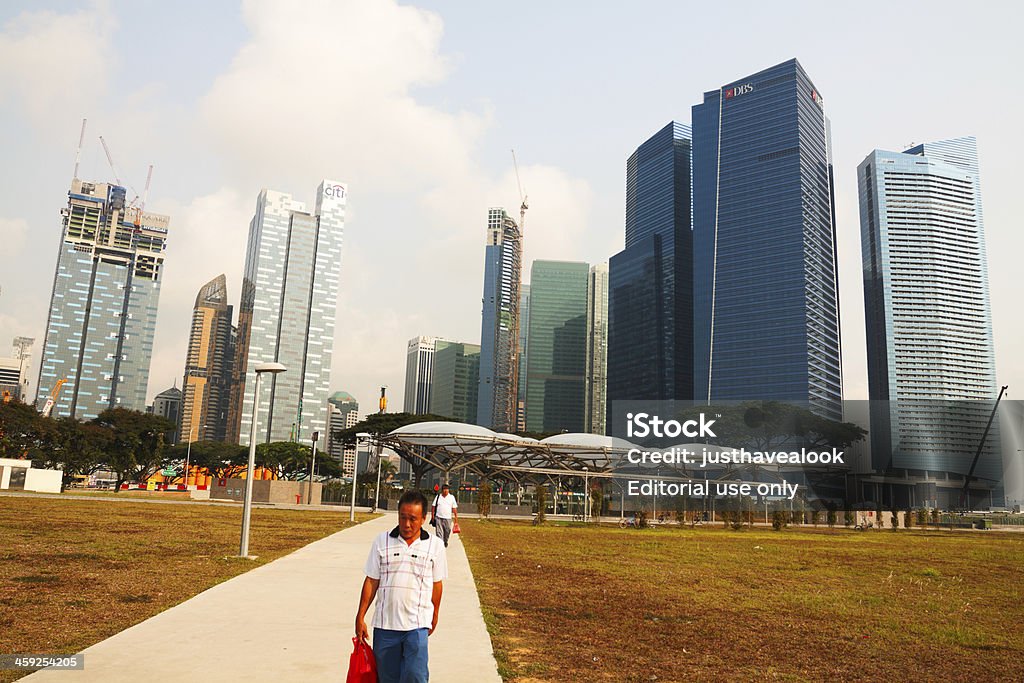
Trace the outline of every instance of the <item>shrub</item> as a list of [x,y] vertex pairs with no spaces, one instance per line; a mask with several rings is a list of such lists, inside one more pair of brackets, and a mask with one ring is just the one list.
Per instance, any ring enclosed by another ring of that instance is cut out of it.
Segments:
[[536,495],[537,517],[537,522],[542,524],[545,520],[546,496],[546,487],[542,485],[535,488]]
[[908,529],[914,527],[914,511],[908,507],[904,513],[904,527]]
[[849,527],[854,525],[855,521],[855,513],[851,510],[844,510],[844,526]]
[[831,529],[835,527],[837,520],[837,513],[834,507],[830,507],[827,512],[826,521],[829,528]]
[[782,529],[786,524],[786,514],[782,511],[777,510],[773,513],[772,518],[772,526],[774,530],[778,531]]
[[479,516],[483,518],[488,518],[490,513],[492,498],[492,489],[489,481],[484,480],[480,485],[478,489],[477,502]]

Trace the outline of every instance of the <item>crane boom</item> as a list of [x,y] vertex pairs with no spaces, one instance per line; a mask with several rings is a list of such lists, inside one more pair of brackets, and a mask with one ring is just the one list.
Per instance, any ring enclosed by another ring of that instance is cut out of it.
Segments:
[[81,151],[84,141],[87,119],[83,117],[78,147],[76,153],[73,180],[78,178]]
[[63,386],[67,382],[67,378],[61,378],[56,382],[47,399],[42,410],[42,417],[49,417],[55,404],[57,398]]
[[101,143],[106,155],[109,164],[112,172],[113,172],[117,185],[121,186],[121,182],[113,162],[112,156],[110,152],[107,144],[103,136],[99,136]]
[[153,171],[153,165],[150,163],[149,167],[145,186],[141,204],[140,209],[144,210],[150,187]]

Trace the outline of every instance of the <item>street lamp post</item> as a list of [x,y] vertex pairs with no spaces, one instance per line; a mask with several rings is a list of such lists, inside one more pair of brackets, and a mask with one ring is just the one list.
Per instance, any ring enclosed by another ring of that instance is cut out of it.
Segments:
[[584,522],[588,522],[589,516],[591,493],[589,487],[589,472],[588,467],[584,466],[585,486],[584,517]]
[[244,495],[242,528],[241,535],[239,557],[249,558],[248,549],[251,511],[253,480],[255,464],[257,421],[261,375],[265,373],[276,374],[286,371],[285,365],[274,362],[258,364],[255,368],[256,377],[254,388],[248,465]]
[[312,444],[312,454],[311,465],[308,488],[308,505],[312,505],[312,493],[313,479],[315,472],[315,462],[317,446],[319,436],[319,432],[314,431],[311,436]]

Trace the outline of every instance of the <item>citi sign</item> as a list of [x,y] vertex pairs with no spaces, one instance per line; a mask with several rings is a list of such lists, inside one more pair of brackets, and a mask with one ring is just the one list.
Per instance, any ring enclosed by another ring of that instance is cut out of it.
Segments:
[[749,93],[753,90],[753,85],[750,83],[745,84],[726,89],[724,95],[725,99],[731,99],[735,97]]
[[324,195],[328,197],[341,198],[345,198],[345,190],[343,186],[339,185],[326,185],[324,189]]

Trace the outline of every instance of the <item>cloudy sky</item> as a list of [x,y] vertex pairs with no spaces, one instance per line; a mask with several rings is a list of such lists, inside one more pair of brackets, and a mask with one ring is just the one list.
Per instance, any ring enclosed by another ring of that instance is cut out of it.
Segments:
[[526,229],[526,262],[539,258],[602,262],[623,246],[625,158],[672,118],[686,122],[703,92],[795,56],[814,79],[833,124],[846,397],[867,398],[855,166],[874,148],[900,150],[913,143],[972,134],[979,139],[998,375],[1014,398],[1024,397],[1024,323],[1020,314],[1022,231],[1015,205],[1024,140],[1019,132],[1024,110],[1018,76],[1024,53],[1017,31],[1024,14],[1017,4],[930,2],[861,2],[842,9],[832,3],[520,2],[273,1],[230,2],[15,2],[0,5],[0,238],[5,259],[0,275],[0,345],[17,334],[37,338],[35,368],[44,332],[64,206],[82,117],[89,119],[80,177],[95,180],[112,179],[98,136],[106,137],[122,180],[142,192],[148,164],[156,166],[147,208],[172,216],[149,391],[151,397],[182,377],[192,304],[199,286],[223,271],[237,305],[249,220],[261,187],[282,190],[309,204],[322,177],[350,183],[332,387],[353,392],[365,410],[373,409],[377,387],[388,384],[393,408],[401,409],[406,340],[421,333],[479,342],[486,209],[519,206],[510,148],[515,148],[530,206]]

